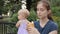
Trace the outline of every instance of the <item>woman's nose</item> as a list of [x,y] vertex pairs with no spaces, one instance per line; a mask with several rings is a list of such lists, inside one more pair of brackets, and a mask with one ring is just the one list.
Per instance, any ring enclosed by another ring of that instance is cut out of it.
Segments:
[[42,11],[38,11],[39,15],[41,12]]

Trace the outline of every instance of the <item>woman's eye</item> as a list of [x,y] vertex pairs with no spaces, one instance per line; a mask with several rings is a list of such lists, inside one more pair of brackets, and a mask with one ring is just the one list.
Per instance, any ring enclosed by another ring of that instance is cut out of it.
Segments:
[[44,11],[45,10],[41,8],[40,11]]
[[44,11],[44,9],[42,8],[38,9],[36,10],[38,11]]

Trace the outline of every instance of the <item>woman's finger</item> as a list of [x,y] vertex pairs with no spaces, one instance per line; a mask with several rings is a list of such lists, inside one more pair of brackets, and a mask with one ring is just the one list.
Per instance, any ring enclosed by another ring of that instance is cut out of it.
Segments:
[[31,29],[31,27],[27,27],[27,30],[30,31]]

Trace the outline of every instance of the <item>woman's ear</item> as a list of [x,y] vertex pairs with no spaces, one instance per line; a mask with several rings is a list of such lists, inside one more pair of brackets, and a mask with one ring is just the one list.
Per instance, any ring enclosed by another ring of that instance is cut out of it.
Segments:
[[48,15],[51,15],[51,10],[48,10]]

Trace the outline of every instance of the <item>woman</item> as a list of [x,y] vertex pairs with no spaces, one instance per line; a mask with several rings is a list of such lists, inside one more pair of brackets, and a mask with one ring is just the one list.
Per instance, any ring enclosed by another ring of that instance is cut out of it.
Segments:
[[39,19],[39,21],[35,21],[34,24],[35,27],[31,28],[33,27],[28,27],[27,29],[29,33],[34,34],[57,34],[58,33],[57,29],[58,29],[57,25],[55,24],[51,16],[51,11],[50,6],[48,2],[49,1],[45,1],[41,0],[43,1],[39,1],[37,5],[37,15]]

